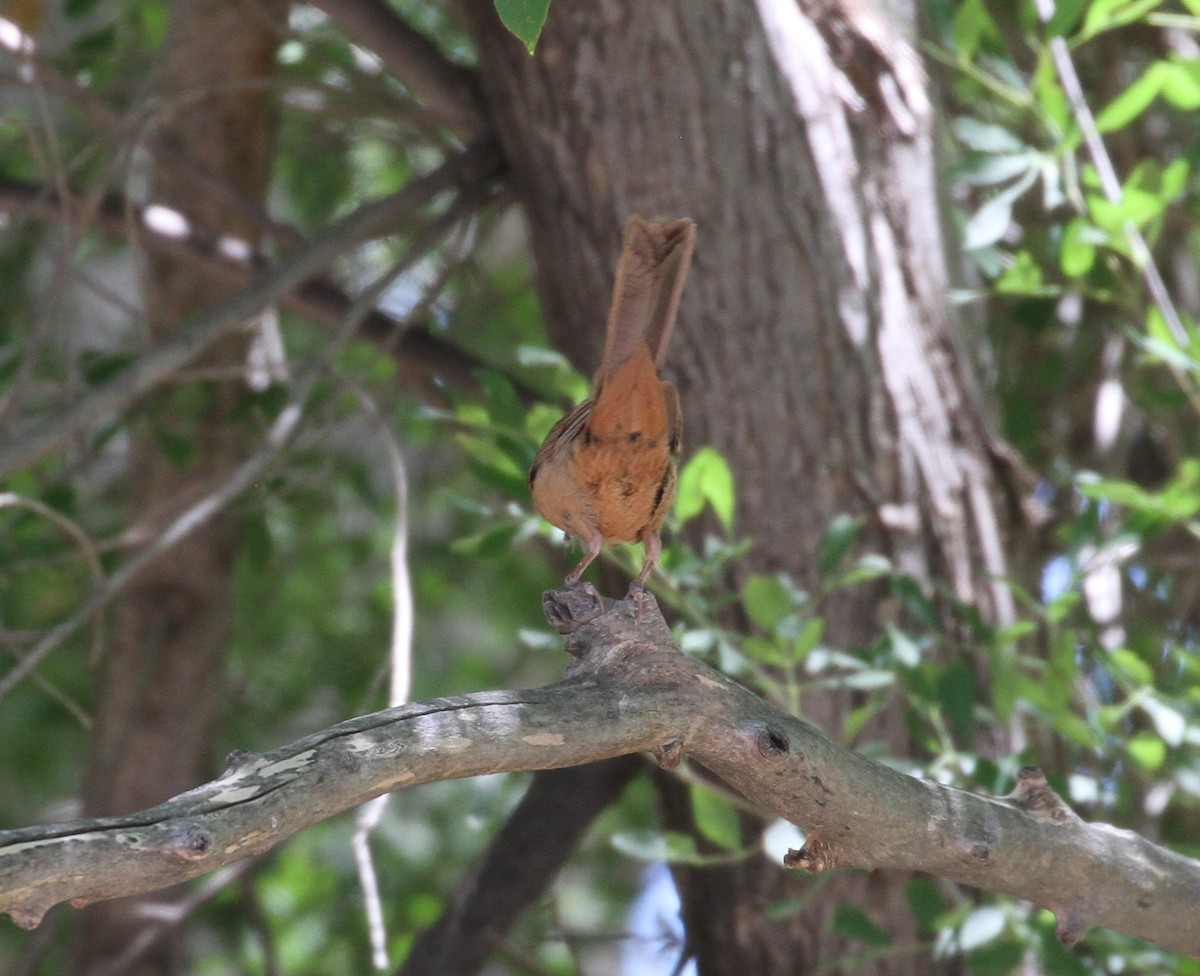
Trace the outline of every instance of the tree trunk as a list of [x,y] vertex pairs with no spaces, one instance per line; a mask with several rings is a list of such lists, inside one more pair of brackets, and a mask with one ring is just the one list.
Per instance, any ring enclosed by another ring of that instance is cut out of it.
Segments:
[[[535,58],[500,27],[489,0],[463,0],[460,9],[478,44],[482,82],[529,222],[545,317],[552,337],[587,371],[598,361],[621,226],[628,215],[694,217],[699,242],[668,367],[683,396],[686,447],[715,445],[737,473],[737,532],[755,541],[742,572],[790,572],[806,588],[817,584],[819,544],[832,517],[845,512],[863,519],[862,544],[923,583],[943,580],[955,597],[1000,622],[1012,615],[1000,538],[998,459],[947,304],[928,102],[920,64],[900,29],[857,0],[591,2],[555,0]],[[831,915],[844,902],[868,912],[900,946],[917,941],[901,877],[835,876],[803,912],[780,920],[767,917],[768,904],[803,897],[812,883],[762,859],[721,870],[716,886],[702,870],[677,873],[689,941],[703,976],[780,976],[806,972],[930,973],[933,964],[926,950],[897,952],[861,969],[855,948],[831,932]],[[828,644],[850,648],[869,643],[898,612],[882,587],[841,590],[822,606]],[[837,736],[852,700],[834,694],[805,698],[805,717]],[[873,724],[869,734],[900,756],[910,751],[898,705]],[[668,789],[663,805],[669,823],[682,819]]]
[[[223,694],[224,657],[232,622],[232,571],[236,551],[233,516],[221,513],[163,555],[133,582],[116,611],[114,639],[101,667],[84,797],[86,815],[116,815],[143,809],[205,780],[213,772],[211,749]],[[196,228],[209,234],[256,241],[248,209],[260,207],[265,195],[275,135],[274,98],[268,86],[286,7],[280,0],[181,0],[171,6],[169,35],[150,91],[159,106],[149,134],[171,148],[155,170],[150,201],[177,211]],[[130,543],[137,547],[156,537],[166,524],[213,487],[244,452],[229,417],[240,391],[245,342],[239,338],[209,352],[194,367],[226,377],[199,381],[182,379],[164,398],[187,396],[194,410],[170,410],[170,417],[192,417],[167,432],[180,453],[167,457],[152,402],[134,429],[129,455]],[[152,945],[118,970],[123,974],[163,974],[178,969],[178,940],[152,937],[157,924],[150,905],[164,901],[160,896],[98,904],[83,914],[76,973],[107,972],[148,936]],[[146,298],[149,337],[156,343],[229,295],[230,285],[163,257],[147,261]]]

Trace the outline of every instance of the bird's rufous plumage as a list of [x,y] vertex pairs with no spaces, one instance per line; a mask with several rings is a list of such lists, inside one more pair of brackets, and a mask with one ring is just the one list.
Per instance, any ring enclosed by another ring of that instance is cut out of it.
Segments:
[[549,521],[584,544],[584,557],[566,578],[574,583],[606,543],[643,541],[647,560],[633,587],[640,589],[661,554],[660,528],[674,498],[682,428],[678,394],[673,385],[659,378],[694,248],[695,226],[690,219],[652,223],[635,216],[626,224],[601,364],[594,379],[594,394],[554,425],[537,453],[528,478],[535,507]]

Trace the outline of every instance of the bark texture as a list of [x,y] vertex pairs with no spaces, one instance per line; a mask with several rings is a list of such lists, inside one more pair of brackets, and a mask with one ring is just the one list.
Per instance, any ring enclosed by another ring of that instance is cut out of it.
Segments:
[[[563,859],[588,821],[578,809],[600,807],[603,797],[570,804],[570,789],[616,793],[629,778],[629,763],[596,761],[650,750],[667,767],[685,753],[761,808],[805,827],[808,840],[784,859],[790,867],[815,873],[838,869],[918,870],[1048,906],[1056,913],[1059,938],[1073,946],[1093,925],[1105,925],[1183,953],[1200,953],[1200,932],[1191,920],[1200,892],[1200,863],[1109,825],[1085,823],[1050,790],[1039,769],[1025,767],[1011,795],[992,798],[912,777],[838,745],[809,724],[781,711],[678,648],[653,598],[643,594],[603,605],[586,586],[573,585],[545,594],[545,613],[575,658],[560,681],[542,688],[484,692],[418,702],[347,720],[259,756],[235,751],[221,777],[138,814],[0,831],[0,909],[24,927],[37,927],[48,909],[61,901],[85,902],[152,889],[254,856],[304,828],[380,795],[437,780],[519,770],[593,765],[538,779],[521,805],[541,820],[542,838],[505,829],[442,923],[442,937],[466,936],[466,946],[425,941],[412,955],[424,972],[461,976],[480,964],[490,941],[539,890],[546,871],[539,861]],[[768,898],[770,877],[748,860],[699,877],[710,899],[685,905],[685,918],[717,922],[747,974],[777,968],[786,948],[755,940],[757,918],[745,893],[731,899],[728,887],[747,888]],[[516,906],[488,896],[502,887],[485,876],[502,871]]]
[[[223,691],[224,654],[232,622],[232,575],[235,547],[233,516],[224,512],[190,535],[142,573],[117,608],[112,644],[101,666],[84,798],[89,815],[112,816],[142,809],[205,780],[211,772],[211,749]],[[265,196],[275,132],[274,98],[268,86],[286,5],[277,0],[186,0],[171,5],[169,34],[149,91],[158,104],[150,136],[169,145],[171,161],[155,167],[150,201],[178,212],[200,233],[255,242],[255,213]],[[163,452],[153,406],[135,430],[129,454],[130,545],[141,546],[221,478],[241,456],[238,435],[228,420],[240,391],[246,340],[239,336],[222,341],[193,364],[201,370],[216,370],[227,378],[198,383],[182,379],[166,396],[191,395],[196,409],[170,412],[192,418],[168,434],[192,446],[190,458],[170,458]],[[150,976],[178,970],[178,940],[161,939],[126,966],[122,957],[154,923],[145,898],[96,905],[84,914],[76,966],[77,974],[106,972],[120,961],[120,973]],[[155,255],[148,260],[145,279],[148,337],[154,345],[176,333],[189,319],[221,302],[233,290],[224,278],[198,274],[190,264]]]
[[[556,0],[534,58],[498,24],[490,0],[461,0],[460,9],[478,44],[482,85],[529,221],[545,315],[552,337],[588,372],[598,360],[621,225],[628,215],[695,218],[699,240],[667,371],[683,396],[686,447],[711,443],[727,457],[738,477],[738,533],[755,541],[744,571],[790,571],[804,586],[816,583],[819,542],[833,516],[846,512],[864,519],[863,543],[921,581],[946,580],[956,598],[1001,621],[1011,615],[1011,599],[995,578],[1005,573],[994,447],[946,304],[929,109],[921,67],[901,28],[859,1],[767,0],[714,3]],[[803,897],[805,884],[766,863],[745,866],[721,884],[718,899],[696,871],[678,876],[691,940],[703,976],[841,971],[860,964],[828,924],[839,902],[854,903],[880,922],[899,944],[915,940],[901,878],[838,877],[804,913],[776,922],[762,911],[771,901]],[[832,646],[855,646],[871,640],[898,611],[880,589],[844,592],[822,608]],[[845,696],[807,697],[804,716],[835,734],[852,702]],[[914,950],[855,971],[896,974],[932,972],[929,956]],[[869,734],[903,755],[907,737],[895,711],[873,725]]]

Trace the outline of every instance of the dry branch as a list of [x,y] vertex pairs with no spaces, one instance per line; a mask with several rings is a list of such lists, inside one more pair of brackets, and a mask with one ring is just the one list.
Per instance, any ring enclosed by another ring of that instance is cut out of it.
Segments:
[[984,797],[907,776],[837,745],[807,723],[780,712],[721,674],[678,651],[651,597],[599,607],[585,586],[547,593],[546,612],[576,658],[558,684],[534,690],[487,692],[407,705],[344,722],[261,756],[235,753],[221,778],[134,816],[80,821],[0,832],[0,909],[28,928],[61,900],[79,905],[174,884],[262,851],[304,828],[381,794],[426,782],[502,771],[559,768],[650,749],[666,762],[683,751],[762,808],[802,826],[809,841],[788,863],[814,871],[843,867],[920,870],[1043,905],[1057,913],[1062,940],[1073,944],[1095,924],[1117,929],[1175,951],[1200,955],[1200,931],[1192,922],[1200,897],[1200,865],[1126,831],[1081,821],[1035,775],[1027,771],[1011,798]]

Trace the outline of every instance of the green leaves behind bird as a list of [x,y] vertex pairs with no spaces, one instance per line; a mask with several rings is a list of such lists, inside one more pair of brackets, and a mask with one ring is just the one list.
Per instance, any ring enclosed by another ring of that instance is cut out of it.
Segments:
[[495,6],[502,22],[515,36],[521,40],[532,56],[546,19],[550,0],[495,0]]

